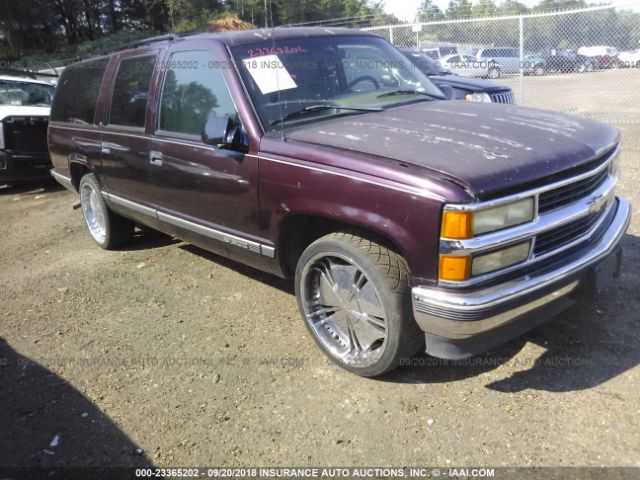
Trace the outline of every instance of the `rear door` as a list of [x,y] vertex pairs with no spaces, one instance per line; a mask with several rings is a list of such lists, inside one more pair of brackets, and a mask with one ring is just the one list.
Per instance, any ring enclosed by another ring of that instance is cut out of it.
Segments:
[[[210,39],[171,46],[164,59],[161,76],[158,81],[162,88],[159,95],[151,152],[148,160],[152,189],[149,196],[157,206],[160,218],[164,221],[217,238],[213,230],[243,237],[258,233],[259,204],[258,199],[258,160],[256,156],[217,147],[202,141],[203,126],[208,116],[235,118],[245,125],[227,86],[225,74],[230,75],[230,61],[225,57],[218,42]],[[186,225],[182,220],[192,223]]]
[[103,172],[101,166],[101,131],[95,124],[96,106],[102,82],[109,61],[107,57],[69,66],[63,73],[58,84],[51,111],[48,134],[49,151],[56,173],[71,179],[71,167],[74,163],[83,165],[96,173],[101,180]]
[[101,148],[103,169],[105,173],[109,192],[113,202],[134,210],[150,211],[145,208],[150,206],[149,197],[149,162],[148,158],[151,141],[145,130],[148,116],[147,108],[151,82],[153,78],[158,56],[158,50],[149,50],[145,52],[128,52],[119,56],[110,98],[105,116]]

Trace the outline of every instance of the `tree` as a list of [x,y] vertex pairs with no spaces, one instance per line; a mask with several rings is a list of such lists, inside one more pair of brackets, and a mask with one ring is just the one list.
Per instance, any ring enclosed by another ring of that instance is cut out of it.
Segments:
[[433,0],[423,0],[423,1],[419,8],[418,13],[418,19],[422,22],[436,21],[444,19],[444,14],[438,6],[433,3]]
[[456,19],[467,18],[471,17],[471,4],[469,0],[450,0],[446,12],[446,17],[449,19]]

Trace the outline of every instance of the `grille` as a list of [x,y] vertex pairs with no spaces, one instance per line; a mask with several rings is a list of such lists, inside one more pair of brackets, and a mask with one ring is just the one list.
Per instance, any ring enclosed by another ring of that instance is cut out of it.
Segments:
[[48,122],[47,117],[10,117],[4,120],[3,119],[5,138],[6,149],[17,152],[47,152],[47,126]]
[[490,96],[493,103],[510,104],[514,104],[515,102],[513,92],[507,91],[508,92],[491,93]]
[[560,248],[587,234],[597,222],[607,209],[604,209],[599,212],[589,215],[541,234],[537,236],[534,249],[534,256],[539,256]]
[[539,212],[543,213],[576,201],[588,195],[597,189],[604,181],[610,172],[606,168],[595,175],[555,189],[540,194],[539,201]]

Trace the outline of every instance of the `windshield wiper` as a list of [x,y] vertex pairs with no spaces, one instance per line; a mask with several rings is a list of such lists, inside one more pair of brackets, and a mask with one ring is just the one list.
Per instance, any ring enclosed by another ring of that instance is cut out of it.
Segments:
[[385,93],[384,93],[377,96],[377,98],[380,98],[401,95],[422,95],[430,98],[439,99],[443,99],[441,97],[417,90],[397,90]]
[[283,118],[271,122],[271,126],[281,123],[294,118],[302,117],[308,114],[320,111],[336,109],[337,110],[341,110],[359,112],[378,112],[384,110],[381,108],[353,107],[347,107],[331,104],[323,104],[319,105],[313,105],[305,107],[303,109],[292,112],[288,114]]

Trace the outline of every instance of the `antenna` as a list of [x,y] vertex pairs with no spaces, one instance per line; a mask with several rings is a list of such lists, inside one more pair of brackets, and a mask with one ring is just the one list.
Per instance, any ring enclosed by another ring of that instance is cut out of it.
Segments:
[[[279,124],[281,129],[281,135],[283,142],[285,139],[285,134],[284,117],[282,108],[281,91],[279,84],[279,74],[276,70],[276,81],[278,100],[278,108],[280,120]],[[271,7],[271,0],[265,0],[265,22],[267,22],[267,10],[269,14],[269,19],[271,23],[271,28],[272,50],[274,53],[278,50],[276,49],[275,32],[275,28],[273,20],[273,11]],[[278,56],[278,60],[281,61],[279,57]],[[269,8],[267,9],[267,3]]]

